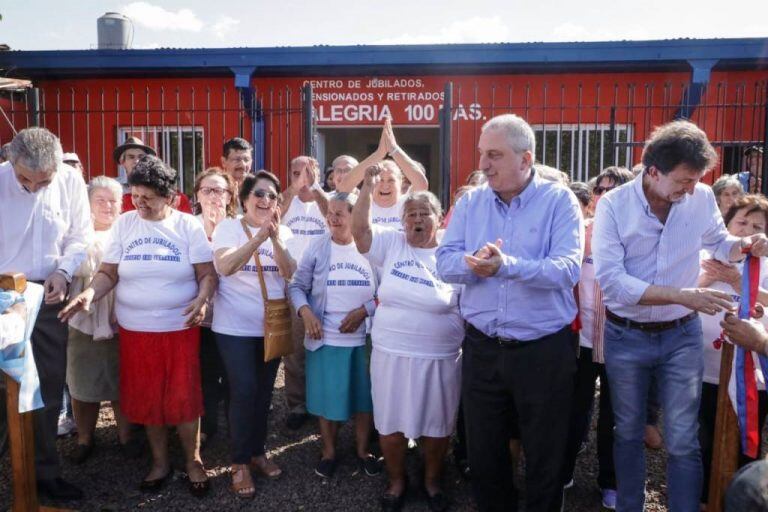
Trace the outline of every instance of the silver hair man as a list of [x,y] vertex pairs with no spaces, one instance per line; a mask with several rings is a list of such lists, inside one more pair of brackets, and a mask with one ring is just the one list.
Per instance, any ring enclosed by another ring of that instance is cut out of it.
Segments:
[[22,130],[14,137],[8,149],[9,159],[14,166],[20,161],[26,167],[34,171],[54,171],[63,160],[63,151],[59,139],[47,129],[34,127]]
[[486,122],[481,129],[481,133],[491,130],[500,130],[505,132],[510,146],[517,153],[528,151],[535,155],[535,148],[536,144],[534,131],[526,121],[520,117],[514,114],[503,114],[495,117]]

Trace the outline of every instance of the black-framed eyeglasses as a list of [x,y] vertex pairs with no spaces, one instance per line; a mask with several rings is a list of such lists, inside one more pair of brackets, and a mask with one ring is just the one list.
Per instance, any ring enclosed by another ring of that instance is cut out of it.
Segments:
[[271,200],[276,200],[278,196],[273,192],[267,190],[259,189],[255,189],[252,194],[256,197],[258,198],[262,198],[266,197],[270,199]]
[[594,195],[601,195],[617,187],[614,186],[603,187],[601,186],[596,186],[593,191]]

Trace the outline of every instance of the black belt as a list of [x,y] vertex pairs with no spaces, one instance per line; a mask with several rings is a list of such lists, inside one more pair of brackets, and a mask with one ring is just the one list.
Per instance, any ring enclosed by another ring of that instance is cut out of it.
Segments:
[[605,308],[606,318],[614,324],[633,329],[649,332],[658,332],[678,327],[687,322],[697,317],[698,313],[694,311],[680,318],[674,320],[657,322],[638,322],[624,318],[616,314]]
[[466,328],[467,334],[471,335],[472,337],[481,338],[483,342],[490,342],[502,347],[511,348],[524,346],[560,332],[566,329],[570,329],[570,325],[565,326],[561,330],[551,334],[546,335],[541,338],[529,340],[522,340],[511,338],[497,337],[489,336],[475,327],[470,323],[466,322]]

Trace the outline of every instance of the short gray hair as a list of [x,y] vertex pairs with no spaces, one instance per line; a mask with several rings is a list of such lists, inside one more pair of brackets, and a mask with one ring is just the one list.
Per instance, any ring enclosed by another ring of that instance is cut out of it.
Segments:
[[404,175],[398,164],[393,160],[384,160],[379,163],[379,165],[382,171],[388,171],[392,172],[395,177],[398,177],[402,180],[404,177]]
[[342,202],[347,206],[349,211],[351,212],[357,201],[358,195],[352,192],[337,192],[330,195],[329,201],[337,201]]
[[340,162],[344,160],[348,160],[352,165],[354,167],[358,165],[359,161],[355,158],[349,155],[342,154],[336,157],[332,162],[331,167],[335,170],[337,166]]
[[443,217],[443,212],[441,204],[437,197],[432,193],[428,191],[418,191],[409,193],[403,204],[403,212],[413,203],[421,203],[426,204],[431,211],[440,219]]
[[734,187],[738,189],[740,194],[744,194],[744,190],[742,185],[740,181],[735,177],[731,175],[723,175],[715,181],[715,182],[712,186],[713,193],[718,201],[720,196],[726,188]]
[[35,127],[22,130],[12,140],[8,151],[10,163],[15,164],[20,160],[33,171],[47,171],[56,170],[63,161],[63,151],[59,139],[51,132],[44,128]]
[[113,178],[102,175],[103,176],[98,176],[91,179],[87,186],[89,201],[91,198],[95,190],[100,189],[106,189],[111,192],[118,202],[118,206],[122,208],[122,203],[123,189],[121,184]]
[[504,132],[507,138],[509,146],[517,153],[521,153],[529,150],[535,156],[536,143],[534,131],[528,123],[522,118],[514,114],[505,114],[496,116],[489,120],[482,126],[481,134],[488,130],[500,130]]

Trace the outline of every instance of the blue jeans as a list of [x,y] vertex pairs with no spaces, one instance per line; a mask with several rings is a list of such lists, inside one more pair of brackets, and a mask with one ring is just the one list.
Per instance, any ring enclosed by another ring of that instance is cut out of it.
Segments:
[[233,464],[248,464],[253,456],[264,455],[267,425],[267,418],[271,401],[273,388],[280,362],[279,358],[264,363],[264,347],[263,338],[233,336],[215,333],[217,345],[226,370],[229,387],[229,417]]
[[646,468],[643,438],[650,381],[652,377],[656,378],[659,399],[663,413],[665,444],[668,453],[667,476],[669,512],[698,512],[702,482],[702,464],[698,433],[698,417],[703,369],[703,349],[701,321],[696,317],[679,326],[658,332],[646,332],[617,325],[607,320],[605,326],[605,359],[615,420],[614,453],[618,493],[617,512],[642,512],[644,508]]

